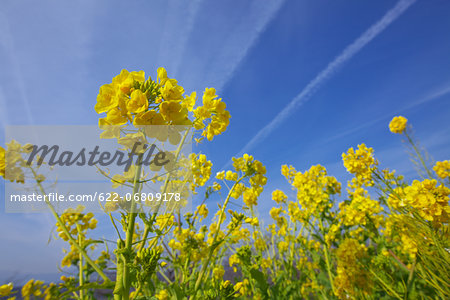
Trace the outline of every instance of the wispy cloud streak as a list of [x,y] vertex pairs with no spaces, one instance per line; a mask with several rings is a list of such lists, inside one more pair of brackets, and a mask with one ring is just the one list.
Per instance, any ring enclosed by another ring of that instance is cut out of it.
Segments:
[[269,136],[275,129],[281,125],[283,121],[287,119],[291,114],[312,97],[317,90],[325,83],[348,61],[370,42],[388,27],[393,22],[405,12],[417,0],[401,0],[378,21],[374,24],[352,43],[348,46],[331,62],[294,98],[291,101],[278,115],[258,132],[237,154],[237,156],[241,155],[249,150]]
[[201,6],[203,0],[196,0],[184,2],[172,0],[167,2],[168,4],[167,10],[168,12],[166,16],[163,35],[161,40],[157,63],[162,66],[163,66],[176,76],[178,74],[183,55],[189,39],[194,28],[196,17]]
[[[16,80],[18,88],[18,92],[23,102],[25,110],[28,120],[32,125],[33,119],[29,102],[26,92],[25,86],[22,75],[18,60],[15,53],[13,37],[10,28],[9,23],[4,13],[0,12],[0,44],[5,51],[9,57],[12,68],[13,74]],[[2,106],[2,114],[7,114],[4,110],[6,110],[7,106]]]
[[425,103],[439,99],[444,96],[448,96],[450,93],[450,85],[447,86],[438,90],[433,91],[427,95],[412,103],[402,108],[395,111],[396,112],[391,112],[358,126],[352,126],[352,128],[348,130],[341,132],[338,134],[329,138],[325,139],[322,144],[327,144],[332,141],[339,139],[369,127],[382,121],[385,121],[397,114],[413,109]]
[[230,52],[223,56],[232,59],[221,65],[225,67],[219,74],[223,75],[217,79],[217,81],[212,83],[219,91],[223,90],[227,84],[234,76],[239,66],[260,38],[261,34],[265,32],[266,28],[277,15],[285,1],[286,0],[281,0],[262,2],[258,1],[253,1],[252,6],[249,10],[251,12],[258,12],[253,16],[245,16],[250,19],[248,23],[253,25],[247,28],[251,31],[247,33],[241,27],[239,34],[233,35],[244,39],[236,43],[230,43],[236,46],[229,48]]

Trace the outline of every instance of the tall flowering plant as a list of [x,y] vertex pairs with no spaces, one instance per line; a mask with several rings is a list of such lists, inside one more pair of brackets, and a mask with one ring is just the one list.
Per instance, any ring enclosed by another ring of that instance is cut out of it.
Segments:
[[[135,164],[120,174],[110,174],[108,170],[98,169],[100,173],[109,178],[112,188],[131,190],[131,202],[121,198],[116,202],[109,202],[103,207],[117,235],[117,242],[94,239],[90,236],[98,224],[93,214],[85,211],[83,207],[70,209],[60,214],[48,203],[57,221],[56,230],[60,238],[70,245],[60,266],[77,270],[70,276],[62,276],[60,282],[46,284],[42,281],[32,279],[22,287],[21,294],[24,299],[95,299],[102,296],[117,299],[366,299],[413,299],[420,298],[445,299],[450,297],[449,275],[450,263],[449,224],[450,164],[448,160],[432,164],[413,137],[406,117],[395,117],[389,125],[391,131],[404,137],[423,178],[409,182],[392,170],[382,168],[373,148],[361,144],[342,154],[343,165],[351,176],[345,187],[320,164],[298,171],[294,166],[282,165],[281,172],[293,190],[288,192],[277,189],[272,192],[272,199],[261,199],[267,182],[266,169],[260,161],[247,154],[233,159],[232,168],[211,175],[213,164],[203,153],[184,154],[180,150],[185,143],[211,141],[226,130],[231,116],[213,88],[206,88],[200,102],[195,91],[188,96],[175,79],[169,78],[165,69],[159,68],[155,80],[145,77],[144,71],[134,72],[123,71],[100,89],[95,109],[102,117],[98,120],[102,138],[114,139],[130,153],[142,158],[150,139],[177,146],[165,154],[176,163],[160,166]],[[45,177],[35,163],[28,164],[25,159],[30,147],[11,140],[6,149],[0,147],[0,175],[9,181],[19,183],[33,181],[41,193],[45,196]],[[176,206],[157,204],[149,210],[144,210],[139,195],[148,182],[159,182],[160,193],[179,190],[179,200],[186,200],[191,194],[203,201],[193,211],[184,212]],[[11,283],[0,286],[0,297],[13,299],[16,291]],[[261,201],[274,201],[268,217],[262,218],[257,206]],[[220,202],[215,210],[211,202],[217,198]],[[156,172],[158,176],[149,177],[150,171]]]

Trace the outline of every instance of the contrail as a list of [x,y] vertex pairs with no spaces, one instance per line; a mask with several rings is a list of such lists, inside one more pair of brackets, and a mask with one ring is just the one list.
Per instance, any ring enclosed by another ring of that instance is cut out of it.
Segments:
[[190,36],[193,30],[197,15],[200,8],[203,0],[197,0],[191,2],[188,10],[188,14],[184,32],[181,36],[179,41],[180,47],[179,45],[178,55],[175,56],[173,66],[174,76],[176,77],[178,75],[181,63],[181,60],[188,42]]
[[357,126],[353,126],[352,129],[347,130],[325,140],[324,140],[322,144],[325,144],[340,138],[347,136],[360,130],[368,127],[381,121],[386,121],[386,119],[391,118],[395,115],[409,110],[415,108],[420,105],[424,104],[428,102],[436,100],[442,97],[450,94],[450,85],[448,85],[441,89],[432,92],[418,100],[402,108],[390,113],[372,120],[364,124]]
[[[11,64],[13,78],[17,79],[16,80],[18,89],[18,93],[23,102],[24,108],[30,124],[33,124],[33,119],[29,102],[26,92],[25,86],[16,54],[15,53],[13,36],[12,36],[8,20],[4,14],[0,11],[0,36],[2,37],[0,40],[0,44],[5,50],[9,57]],[[2,109],[6,110],[6,106],[2,106]]]
[[190,37],[194,28],[196,17],[201,6],[203,0],[182,1],[171,0],[167,2],[169,14],[166,15],[165,21],[164,30],[156,63],[157,62],[160,66],[164,66],[173,76],[177,76],[180,68],[181,60]]
[[[214,83],[214,80],[211,85],[215,87],[218,91],[222,91],[230,80],[230,79],[234,78],[236,72],[241,63],[242,63],[259,39],[261,35],[265,31],[267,27],[277,15],[281,8],[284,4],[286,0],[280,0],[263,2],[257,1],[253,1],[251,9],[248,11],[262,11],[262,14],[255,14],[258,16],[246,16],[255,23],[250,29],[247,34],[242,35],[242,30],[236,37],[244,36],[246,40],[239,41],[239,43],[231,43],[237,46],[223,56],[227,57],[226,63],[220,64],[225,67],[225,68],[218,73],[225,75],[217,79]],[[214,69],[214,73],[206,75],[211,76],[218,71]]]
[[[364,47],[389,26],[393,22],[399,17],[413,4],[418,0],[400,0],[397,4],[384,15],[379,21],[374,24],[352,43],[343,50],[341,54],[336,57],[333,61],[328,64],[326,68],[319,73],[296,97],[292,99],[290,103],[271,121],[258,132],[235,156],[239,156],[246,152],[252,148],[270,135],[273,130],[280,126],[282,122],[286,119],[297,109],[302,105],[328,80],[348,61]],[[222,169],[226,168],[231,163],[227,163]]]

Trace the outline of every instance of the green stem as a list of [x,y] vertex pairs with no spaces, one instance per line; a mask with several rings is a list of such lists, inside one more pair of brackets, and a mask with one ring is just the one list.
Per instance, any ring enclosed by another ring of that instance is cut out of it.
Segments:
[[[335,290],[331,268],[329,256],[328,251],[328,246],[325,242],[324,247],[324,253],[326,262],[327,270],[328,275],[333,294],[335,295]],[[322,220],[322,218],[319,218],[319,226],[322,233],[324,236],[324,230]]]
[[220,231],[220,227],[223,220],[224,213],[228,203],[231,197],[231,195],[234,189],[237,185],[245,176],[244,174],[243,176],[236,181],[230,190],[221,209],[218,222],[218,225],[212,241],[211,246],[206,262],[203,264],[195,285],[195,290],[197,290],[200,284],[212,257],[215,249],[217,247],[214,247],[215,244]]
[[[77,241],[72,237],[69,231],[50,202],[46,197],[44,197],[46,203],[49,207],[53,215],[57,221],[65,235],[69,238],[70,244],[74,246],[83,256],[86,260],[86,262],[90,264],[93,268],[106,283],[110,283],[110,279],[106,275],[88,255],[84,249],[78,245]],[[44,196],[46,195],[45,191],[40,182],[36,181],[42,195]],[[36,179],[37,175],[33,168],[29,167]]]
[[386,283],[371,269],[369,269],[370,273],[382,283],[388,291],[397,298],[399,299],[403,299]]
[[[83,286],[84,284],[84,278],[83,274],[84,270],[83,261],[83,256],[80,251],[79,256],[79,286]],[[82,238],[80,225],[77,222],[76,227],[77,225],[78,235],[78,240],[80,247],[84,248],[83,247],[83,243]],[[84,291],[83,289],[79,291],[79,296],[81,300],[85,299],[84,298]]]
[[[190,130],[186,130],[185,134],[183,136],[182,140],[181,140],[179,145],[177,148],[175,156],[175,161],[177,161],[183,145],[184,145],[186,139]],[[142,241],[140,245],[139,250],[140,252],[145,246],[145,245],[148,235],[150,231],[150,227],[146,224],[145,224],[143,236]],[[168,173],[165,180],[162,193],[166,193],[170,178],[170,172],[168,172]],[[158,213],[160,206],[162,202],[160,202],[156,209],[156,214]]]
[[423,166],[427,174],[430,178],[433,178],[433,176],[431,172],[425,162],[425,161],[422,156],[420,152],[409,135],[405,132],[405,136],[406,136],[409,142],[412,146],[419,160]]
[[409,273],[408,279],[407,282],[407,288],[405,296],[405,299],[407,299],[407,298],[410,293],[410,289],[411,289],[414,277],[414,274],[417,261],[417,258],[415,258],[413,264]]
[[118,240],[116,256],[116,266],[116,281],[113,293],[114,295],[114,299],[116,300],[120,300],[122,299],[123,289],[123,279],[122,281],[123,273],[123,261],[121,253],[120,253],[124,246],[124,242],[122,240]]
[[134,179],[133,191],[132,195],[130,213],[129,211],[128,217],[126,237],[125,244],[125,250],[123,270],[123,287],[124,285],[123,294],[123,299],[128,300],[129,298],[129,291],[131,286],[130,269],[130,263],[131,265],[130,256],[131,254],[133,237],[135,229],[136,213],[136,202],[134,198],[140,187],[140,182],[139,182],[142,170],[142,164],[138,164]]

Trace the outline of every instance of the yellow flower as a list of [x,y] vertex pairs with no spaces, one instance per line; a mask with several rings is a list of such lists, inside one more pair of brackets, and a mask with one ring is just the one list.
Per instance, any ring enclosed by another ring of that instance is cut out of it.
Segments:
[[177,80],[173,79],[167,79],[163,87],[162,87],[160,91],[162,96],[165,101],[176,101],[183,100],[183,98],[184,88],[180,86],[177,84]]
[[244,279],[242,282],[237,282],[234,287],[234,289],[237,294],[236,293],[235,297],[244,296],[249,292],[248,285],[249,287],[249,283],[248,279]]
[[382,216],[380,214],[383,209],[378,201],[371,199],[371,198],[366,190],[358,186],[355,190],[349,190],[350,198],[351,198],[350,202],[341,202],[339,206],[339,218],[344,225],[348,226],[361,225],[365,225],[369,222],[373,222],[377,228],[382,220]]
[[168,290],[162,290],[158,292],[155,296],[158,300],[165,300],[169,299],[169,295],[167,291]]
[[225,171],[219,171],[221,172],[217,172],[216,175],[216,179],[220,180],[224,180],[225,176]]
[[240,263],[240,261],[237,255],[235,254],[234,254],[230,256],[229,259],[229,266],[232,267],[236,264],[237,265],[241,264]]
[[104,211],[107,213],[113,212],[119,209],[119,205],[118,202],[114,201],[114,202],[110,200],[110,201],[107,202],[104,207]]
[[225,272],[224,268],[221,266],[219,267],[215,267],[213,270],[213,277],[218,280],[222,279]]
[[126,124],[128,120],[126,116],[126,115],[123,114],[122,111],[117,108],[112,108],[114,109],[109,110],[106,118],[102,119],[99,120],[99,125],[107,124],[110,125],[121,125]]
[[341,299],[355,298],[359,290],[366,292],[370,291],[372,288],[372,283],[368,274],[361,265],[361,260],[367,255],[367,248],[356,240],[347,238],[341,243],[336,251],[337,263],[337,275],[334,280],[334,284],[336,288],[335,294]]
[[138,114],[134,119],[133,123],[135,126],[146,125],[165,125],[165,122],[163,116],[159,113],[153,110],[148,111],[144,112]]
[[164,230],[165,228],[170,227],[173,223],[174,225],[174,217],[172,214],[168,213],[169,214],[160,215],[156,217],[156,222],[155,222],[158,226],[160,230]]
[[5,159],[5,149],[2,147],[0,147],[0,176],[5,177],[5,168],[6,164]]
[[439,226],[439,223],[448,223],[450,219],[450,210],[449,201],[450,189],[441,184],[437,186],[437,181],[426,179],[422,182],[414,180],[412,185],[405,188],[404,190],[405,196],[404,195],[405,202],[409,204],[413,207],[418,210],[420,215],[427,220],[435,222],[435,225]]
[[10,295],[13,288],[13,284],[12,283],[8,283],[8,284],[1,285],[0,288],[0,297],[5,297]]
[[120,126],[110,125],[106,120],[106,118],[102,118],[100,119],[99,120],[99,128],[104,131],[100,134],[100,138],[105,139],[119,138],[120,136],[120,131],[121,127]]
[[243,194],[243,202],[249,207],[251,207],[257,205],[257,199],[259,195],[259,191],[257,189],[251,188],[249,188],[245,190]]
[[280,241],[278,244],[278,249],[280,253],[283,253],[287,251],[289,244],[285,241]]
[[327,176],[326,168],[320,165],[312,166],[312,167],[303,173],[299,172],[295,173],[295,169],[291,168],[288,172],[293,174],[293,182],[291,183],[297,190],[297,199],[303,210],[307,211],[310,214],[315,214],[319,212],[322,212],[330,207],[331,199],[331,195],[340,193],[341,186],[335,177]]
[[23,286],[21,291],[22,295],[23,298],[28,300],[29,299],[33,296],[37,297],[41,297],[43,294],[41,290],[42,286],[44,282],[42,281],[31,279]]
[[232,283],[228,280],[224,281],[222,284],[222,288],[225,289]]
[[207,217],[209,212],[205,204],[203,204],[197,207],[197,213],[200,217],[200,219],[203,219]]
[[103,85],[100,89],[95,107],[96,113],[107,113],[107,117],[98,124],[101,126],[106,124],[113,125],[120,125],[125,124],[128,120],[131,120],[131,113],[138,113],[146,110],[148,106],[147,96],[139,88],[145,89],[148,85],[143,86],[145,79],[145,73],[142,71],[129,73],[127,70],[122,70],[120,74],[113,78],[112,83]]
[[191,190],[195,192],[196,187],[204,186],[209,179],[211,174],[211,172],[212,162],[207,160],[206,156],[202,154],[198,155],[194,154],[190,154],[191,164],[191,170],[193,177],[193,181],[191,184]]
[[278,204],[282,202],[284,203],[287,198],[287,197],[283,191],[279,190],[276,190],[272,192],[272,199]]
[[182,107],[181,104],[175,101],[165,101],[160,104],[160,112],[161,114],[167,122],[170,122],[174,125],[185,125],[189,123],[188,117],[188,113],[187,109]]
[[126,106],[128,111],[132,113],[140,113],[145,111],[148,107],[148,101],[146,95],[140,90],[134,90],[131,94],[130,99],[127,103]]
[[140,153],[145,152],[144,144],[148,144],[146,137],[141,131],[134,133],[129,133],[123,137],[119,138],[117,142],[121,145],[122,145],[127,149],[134,150],[136,154],[137,153]]
[[253,226],[259,226],[259,222],[258,218],[254,217],[255,218],[249,218],[251,217],[247,218],[246,217],[245,222]]
[[269,258],[265,259],[267,258],[262,258],[261,263],[261,267],[264,269],[270,268],[270,267],[272,264],[272,260]]
[[237,181],[238,178],[238,174],[232,171],[228,170],[226,173],[225,178],[226,180],[231,181]]
[[[203,106],[197,107],[194,111],[194,115],[196,119],[194,125],[196,129],[204,129],[201,135],[207,137],[208,140],[212,140],[214,136],[218,135],[224,132],[229,124],[230,115],[228,111],[225,110],[226,104],[220,99],[215,99],[218,97],[214,88],[206,88],[203,95]],[[209,124],[205,127],[204,122],[209,118]]]
[[22,168],[24,165],[25,161],[22,155],[24,153],[28,153],[28,145],[23,146],[14,140],[12,140],[6,144],[7,148],[5,149],[0,147],[0,175],[6,179],[12,182],[25,183],[25,174]]
[[402,134],[405,129],[407,124],[407,120],[405,117],[401,116],[397,116],[393,118],[390,123],[389,126],[390,131],[394,133],[398,133]]
[[162,67],[161,67],[157,69],[157,80],[160,85],[164,85],[168,78],[167,73],[167,71]]
[[116,95],[116,91],[111,84],[106,84],[102,86],[101,85],[99,93],[97,97],[97,104],[95,105],[95,109],[97,113],[100,113],[107,112],[112,109],[118,106],[119,104],[119,99]]
[[193,111],[194,105],[195,107],[196,99],[197,99],[196,92],[192,92],[190,96],[186,96],[182,102],[182,106],[186,108],[189,111]]
[[378,165],[378,161],[374,158],[373,153],[374,152],[373,148],[368,148],[364,143],[359,145],[357,150],[350,148],[347,152],[342,154],[343,163],[348,172],[354,174],[357,179],[359,185],[365,184],[369,186],[373,185],[372,173],[376,170],[376,166]]
[[214,182],[213,185],[213,189],[216,191],[222,190],[220,189],[222,188],[220,184],[216,182]]
[[446,160],[444,161],[440,161],[436,162],[436,164],[433,168],[439,178],[446,179],[444,178],[450,177],[450,160]]
[[123,69],[120,74],[113,78],[112,83],[115,87],[123,93],[127,95],[131,92],[135,83],[136,82],[137,82],[141,83],[145,81],[145,75],[144,71],[142,71],[136,72],[138,71],[128,72],[127,70]]

